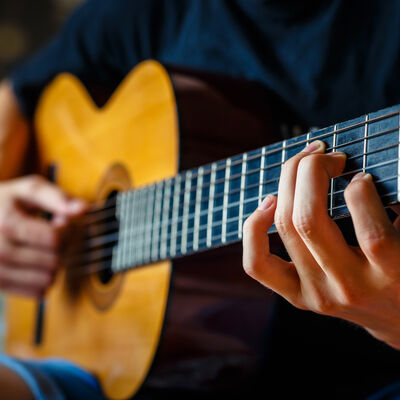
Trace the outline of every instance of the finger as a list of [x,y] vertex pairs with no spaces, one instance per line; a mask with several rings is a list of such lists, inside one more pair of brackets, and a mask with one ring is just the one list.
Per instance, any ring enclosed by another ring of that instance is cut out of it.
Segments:
[[55,185],[49,182],[42,177],[37,175],[36,175],[18,179],[14,184],[14,190],[19,199],[44,211],[71,216],[79,215],[85,211],[86,207],[85,203],[79,199],[71,199],[59,188]]
[[[298,233],[316,261],[326,274],[333,274],[341,277],[346,266],[356,261],[356,256],[346,242],[339,228],[328,215],[327,208],[327,196],[330,183],[330,179],[340,174],[345,165],[345,153],[330,153],[328,154],[315,154],[301,160],[298,168],[293,215],[293,223]],[[338,253],[341,258],[338,263]]]
[[245,222],[243,229],[243,266],[247,274],[287,299],[293,303],[299,303],[299,279],[296,271],[292,264],[283,260],[276,256],[270,253],[269,245],[269,241],[267,233],[273,223],[276,206],[276,198],[270,194],[264,200],[259,207]]
[[[392,265],[388,260],[393,259],[397,260],[397,256],[400,250],[400,239],[398,234],[392,224],[383,206],[370,174],[358,173],[352,180],[345,191],[345,199],[352,218],[357,239],[361,249],[371,263],[378,264],[389,267]],[[398,266],[396,265],[397,274],[398,272]]]
[[298,234],[293,224],[292,218],[298,166],[301,160],[313,153],[323,153],[325,149],[325,144],[321,141],[315,141],[308,146],[301,152],[297,154],[284,164],[281,174],[279,185],[277,211],[275,217],[275,224],[284,245],[291,259],[294,263],[300,276],[303,277],[317,274],[316,278],[318,278],[320,270],[305,244]]
[[41,269],[49,271],[54,271],[59,263],[58,254],[54,251],[50,251],[43,249],[32,248],[24,245],[18,245],[7,240],[4,239],[0,241],[0,262],[15,265],[16,268],[37,269]]
[[10,292],[14,292],[18,290],[34,293],[40,293],[47,289],[51,284],[53,280],[53,275],[47,272],[29,269],[16,269],[13,265],[1,263],[0,266],[0,289]]
[[18,210],[14,209],[6,218],[0,218],[0,231],[11,241],[12,241],[29,246],[42,248],[55,249],[58,247],[59,243],[60,230],[56,227],[52,226],[51,222],[43,219],[30,216]]

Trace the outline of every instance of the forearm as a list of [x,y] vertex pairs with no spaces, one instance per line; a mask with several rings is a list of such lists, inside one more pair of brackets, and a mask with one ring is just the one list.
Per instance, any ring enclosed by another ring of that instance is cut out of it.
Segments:
[[29,138],[29,123],[20,111],[19,106],[11,85],[9,81],[4,81],[0,83],[0,180],[3,180],[15,177],[21,174],[25,156],[26,156]]

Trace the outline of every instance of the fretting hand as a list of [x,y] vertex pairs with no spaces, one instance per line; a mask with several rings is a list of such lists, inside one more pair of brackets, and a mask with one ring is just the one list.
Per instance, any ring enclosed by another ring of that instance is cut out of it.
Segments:
[[[267,196],[256,211],[245,221],[243,237],[243,267],[249,275],[282,296],[298,308],[345,319],[362,326],[374,336],[392,346],[400,349],[400,236],[396,228],[389,220],[375,187],[371,175],[362,173],[356,175],[345,190],[345,200],[352,218],[359,247],[348,246],[337,224],[329,217],[326,205],[330,179],[340,174],[344,168],[346,157],[344,153],[324,153],[325,145],[320,141],[316,141],[283,164],[279,186],[278,199],[271,195]],[[292,262],[288,262],[270,253],[267,232],[274,222]]]

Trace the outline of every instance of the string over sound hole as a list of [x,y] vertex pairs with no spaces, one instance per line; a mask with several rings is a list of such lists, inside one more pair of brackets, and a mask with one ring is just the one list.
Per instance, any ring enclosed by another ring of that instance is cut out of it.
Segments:
[[113,279],[114,275],[112,268],[112,261],[113,249],[118,239],[118,235],[119,225],[116,216],[116,196],[117,192],[113,190],[101,207],[95,208],[89,212],[85,218],[87,226],[84,242],[84,252],[85,256],[84,265],[88,272],[95,273],[102,284],[106,285]]

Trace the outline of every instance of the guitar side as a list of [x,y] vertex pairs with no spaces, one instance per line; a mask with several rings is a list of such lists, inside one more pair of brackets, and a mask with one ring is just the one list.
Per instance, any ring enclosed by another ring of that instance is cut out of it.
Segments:
[[[171,83],[165,70],[157,62],[149,61],[140,65],[131,72],[102,109],[96,107],[80,82],[70,75],[61,75],[44,91],[35,119],[39,159],[43,172],[49,166],[54,166],[56,182],[68,193],[95,202],[105,198],[113,191],[136,187],[175,175],[178,162],[178,135],[175,99]],[[42,342],[39,346],[34,344],[37,302],[12,296],[6,297],[6,330],[5,347],[8,354],[23,358],[60,357],[78,364],[98,376],[106,396],[113,399],[124,399],[135,393],[143,382],[150,368],[157,348],[162,327],[170,283],[171,263],[167,261],[116,276],[108,284],[102,284],[96,273],[85,278],[77,285],[72,286],[66,268],[61,268],[54,285],[46,296]]]

